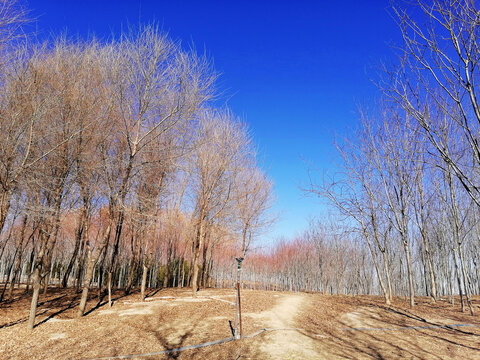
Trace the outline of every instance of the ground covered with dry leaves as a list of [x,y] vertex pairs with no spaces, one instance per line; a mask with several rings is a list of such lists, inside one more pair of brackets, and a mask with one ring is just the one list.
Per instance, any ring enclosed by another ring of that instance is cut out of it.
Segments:
[[390,308],[385,307],[380,297],[366,296],[332,296],[328,295],[242,290],[243,332],[247,337],[238,341],[232,341],[200,348],[161,354],[156,353],[231,337],[235,310],[233,289],[209,289],[200,291],[195,299],[187,289],[167,289],[151,293],[144,303],[136,293],[126,296],[116,292],[114,306],[110,308],[104,301],[99,303],[93,293],[88,305],[89,313],[80,319],[75,316],[80,295],[70,290],[51,289],[46,297],[41,298],[38,312],[37,325],[31,332],[26,327],[30,297],[18,293],[15,301],[0,303],[0,359],[89,359],[112,358],[147,359],[391,359],[399,358],[418,359],[480,359],[480,298],[475,298],[475,308],[479,315],[472,316],[460,312],[458,305],[453,306],[445,301],[434,303],[425,298],[418,298],[418,306],[410,310],[405,299],[397,299]]

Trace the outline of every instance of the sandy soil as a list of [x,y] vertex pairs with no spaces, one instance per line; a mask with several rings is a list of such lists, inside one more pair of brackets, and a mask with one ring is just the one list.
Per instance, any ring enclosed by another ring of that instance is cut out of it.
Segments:
[[[116,292],[114,306],[110,308],[93,295],[88,304],[89,313],[81,319],[74,317],[79,298],[73,291],[52,289],[47,296],[41,298],[36,328],[32,332],[25,328],[30,297],[18,293],[15,301],[0,303],[0,359],[94,359],[132,354],[132,359],[343,359],[480,359],[480,315],[472,317],[443,300],[434,304],[427,298],[418,298],[418,305],[412,310],[407,307],[405,299],[397,299],[390,308],[384,306],[381,298],[370,296],[336,296],[243,290],[242,294],[243,328],[245,335],[258,334],[252,337],[198,349],[146,356],[142,355],[232,337],[230,323],[234,318],[234,289],[214,289],[202,290],[197,298],[192,298],[189,290],[169,289],[150,294],[148,301],[141,302],[138,293],[127,296]],[[479,298],[475,298],[475,307],[480,314]]]

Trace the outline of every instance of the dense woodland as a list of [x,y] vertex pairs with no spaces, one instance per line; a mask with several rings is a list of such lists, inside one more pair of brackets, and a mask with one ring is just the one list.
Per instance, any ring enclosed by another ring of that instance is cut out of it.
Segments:
[[480,109],[477,99],[480,56],[479,13],[474,4],[454,1],[419,2],[412,8],[391,8],[405,42],[397,49],[398,63],[384,68],[378,83],[383,98],[375,110],[361,111],[358,129],[336,142],[341,161],[332,175],[315,172],[305,192],[321,197],[331,208],[329,220],[316,220],[297,238],[280,240],[272,248],[255,241],[272,223],[273,185],[262,170],[247,127],[228,108],[217,108],[216,74],[208,58],[184,47],[152,26],[144,26],[109,41],[74,41],[64,37],[39,45],[18,31],[28,16],[16,1],[0,1],[3,6],[0,16],[1,54],[0,85],[0,302],[13,301],[15,292],[24,291],[32,295],[29,326],[34,327],[37,303],[51,286],[76,289],[81,295],[78,316],[85,314],[89,291],[112,303],[112,289],[139,290],[144,299],[147,288],[191,287],[194,295],[201,286],[231,287],[236,277],[236,256],[246,257],[242,274],[244,287],[275,290],[314,291],[336,294],[382,294],[388,305],[394,296],[408,296],[413,307],[416,295],[428,295],[435,301],[445,296],[460,295],[461,309],[474,313],[470,296],[480,293],[480,146],[478,142]]

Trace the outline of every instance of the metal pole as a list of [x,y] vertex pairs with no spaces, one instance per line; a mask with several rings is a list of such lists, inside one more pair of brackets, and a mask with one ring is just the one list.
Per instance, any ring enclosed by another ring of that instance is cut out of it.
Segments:
[[239,338],[241,338],[243,334],[242,327],[242,322],[241,309],[241,305],[240,288],[240,283],[239,281],[237,285],[238,299],[238,303],[239,329]]
[[240,287],[240,278],[241,264],[243,260],[243,258],[236,258],[237,264],[237,277],[236,290],[237,288],[236,297],[236,306],[235,327],[235,339],[237,340],[241,338],[242,334],[241,308]]

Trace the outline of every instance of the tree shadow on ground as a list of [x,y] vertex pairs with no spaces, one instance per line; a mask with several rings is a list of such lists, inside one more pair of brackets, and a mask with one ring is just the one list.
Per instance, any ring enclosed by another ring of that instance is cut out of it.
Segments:
[[68,305],[62,307],[48,315],[47,317],[36,324],[35,323],[34,327],[38,327],[39,325],[43,324],[57,316],[64,313],[69,310],[77,306],[78,306],[79,302],[75,299],[72,299]]
[[[42,295],[38,304],[36,317],[47,315],[41,319],[34,327],[44,324],[52,319],[60,316],[65,319],[72,319],[77,317],[77,312],[74,310],[79,306],[81,295],[74,290],[76,289],[49,288],[46,296]],[[7,328],[28,321],[28,311],[30,307],[31,298],[31,294],[27,294],[22,291],[17,291],[13,300],[6,301],[0,304],[0,310],[6,311],[6,313],[10,319],[0,324],[0,328]],[[89,315],[89,314],[109,303],[100,298],[93,307],[88,310],[83,316]],[[98,295],[91,291],[88,297],[87,306],[95,302]],[[114,302],[126,296],[120,291],[115,291],[112,298]],[[23,311],[14,312],[8,309],[19,308],[19,304]]]
[[[319,351],[327,351],[331,358],[365,358],[378,359],[405,358],[428,359],[461,358],[474,358],[480,356],[480,333],[468,331],[434,321],[420,314],[428,309],[425,304],[421,311],[407,310],[397,307],[388,307],[380,303],[374,303],[366,301],[356,303],[350,299],[339,297],[328,301],[337,301],[338,310],[324,313],[319,312],[328,305],[312,297],[315,304],[302,314],[301,323],[305,329],[302,333],[314,340]],[[464,316],[459,316],[454,319],[460,323],[470,322],[473,326],[480,326],[478,320],[471,318],[469,322]],[[432,312],[430,316],[439,316],[451,321],[452,316],[443,309],[438,313]],[[342,312],[342,301],[345,301]]]
[[162,290],[162,288],[157,288],[159,289],[153,289],[146,294],[145,297],[146,298],[155,296],[156,294]]
[[[87,311],[85,312],[83,316],[87,316],[95,311],[108,304],[108,301],[103,301],[106,295],[104,292],[100,298],[99,298],[97,303],[91,308]],[[112,297],[112,308],[115,303],[116,302],[121,299],[129,296],[137,292],[138,291],[132,291],[128,294],[119,291],[115,293],[114,293]]]
[[[0,324],[0,329],[9,327],[26,322],[29,318],[30,317],[23,317],[25,318],[20,318],[16,320],[4,323],[5,324]],[[38,312],[37,311],[37,316],[42,315],[43,315],[48,312],[48,309],[43,309],[42,311]]]

